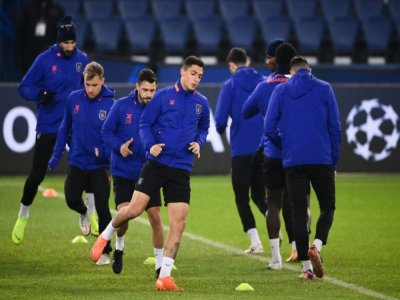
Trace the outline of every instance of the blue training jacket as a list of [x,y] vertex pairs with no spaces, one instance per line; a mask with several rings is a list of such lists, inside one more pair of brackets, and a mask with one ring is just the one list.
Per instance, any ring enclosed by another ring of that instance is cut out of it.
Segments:
[[[20,96],[27,100],[36,102],[36,110],[37,124],[36,131],[39,133],[57,133],[61,121],[63,117],[66,103],[69,95],[72,91],[83,88],[83,81],[82,72],[88,62],[87,54],[75,48],[73,55],[69,58],[65,57],[61,48],[57,44],[53,44],[50,48],[39,55],[23,78],[18,89]],[[39,104],[39,92],[47,90],[56,94],[53,102],[45,105]]]
[[314,77],[311,72],[305,69],[300,69],[288,81],[277,86],[272,94],[266,116],[265,127],[265,135],[278,147],[282,149],[282,160],[284,168],[293,166],[311,164],[332,165],[335,171],[337,161],[339,156],[341,137],[341,128],[336,98],[330,84]]
[[[271,95],[276,86],[281,83],[288,81],[289,77],[283,74],[276,73],[272,73],[262,82],[258,84],[256,88],[253,92],[247,99],[244,104],[242,109],[242,113],[245,119],[247,119],[261,113],[262,117],[264,118],[269,104]],[[273,145],[265,135],[262,135],[260,146],[264,149],[264,154],[269,158],[282,159],[282,153],[280,149]]]
[[232,157],[250,155],[256,151],[259,145],[262,135],[263,119],[260,113],[251,118],[246,120],[242,114],[242,109],[244,102],[260,82],[264,80],[264,77],[251,67],[244,66],[238,68],[234,74],[223,85],[216,105],[215,114],[216,129],[219,134],[224,134],[228,121],[229,116],[232,120],[230,127],[230,144]]
[[[138,94],[137,90],[133,90],[127,97],[122,98],[115,102],[103,125],[102,132],[102,136],[105,143],[111,147],[111,172],[113,176],[117,176],[128,179],[137,180],[139,176],[141,168],[145,160],[145,151],[139,133],[139,124],[145,105],[138,100]],[[129,148],[133,153],[127,157],[123,157],[120,153],[120,146],[130,139],[133,138],[133,142],[131,143]]]
[[[182,86],[179,80],[175,85],[162,89],[158,90],[153,98],[145,108],[140,123],[140,135],[145,148],[147,152],[146,157],[151,160],[153,160],[170,167],[191,171],[193,166],[193,153],[188,149],[191,142],[197,142],[202,147],[205,145],[210,123],[210,111],[207,99],[203,95],[196,91],[185,91]],[[153,145],[159,143],[165,143],[163,150],[159,156],[155,157],[148,152]]]
[[53,153],[54,157],[60,158],[67,142],[70,138],[70,149],[68,155],[68,160],[69,164],[86,171],[109,167],[109,152],[101,136],[101,129],[106,118],[114,102],[115,91],[104,84],[98,96],[92,99],[89,99],[84,89],[75,91],[70,94],[63,119],[58,132],[56,144]]

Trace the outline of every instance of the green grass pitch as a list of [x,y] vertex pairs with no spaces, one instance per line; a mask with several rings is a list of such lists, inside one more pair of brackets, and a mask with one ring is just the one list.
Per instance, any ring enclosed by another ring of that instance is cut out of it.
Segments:
[[[248,237],[243,233],[235,205],[229,176],[193,176],[191,180],[192,192],[191,205],[187,224],[173,274],[177,281],[185,290],[180,293],[154,291],[154,267],[143,264],[144,260],[152,255],[151,231],[144,214],[138,221],[131,221],[125,242],[124,269],[120,275],[115,275],[110,266],[97,266],[90,260],[89,251],[96,238],[88,236],[89,244],[71,244],[72,238],[81,234],[78,224],[78,215],[68,208],[63,198],[44,198],[39,191],[30,211],[30,217],[23,241],[18,247],[11,242],[11,232],[17,217],[20,199],[25,178],[14,176],[0,178],[0,299],[253,299],[286,299],[290,298],[339,299],[393,299],[400,298],[400,244],[399,240],[400,222],[400,175],[360,175],[338,174],[337,183],[337,208],[328,243],[322,250],[326,275],[325,279],[306,282],[296,279],[301,272],[300,263],[285,264],[283,271],[271,271],[265,268],[270,256],[265,220],[254,207],[258,229],[266,254],[258,256],[247,256],[242,253],[249,245]],[[40,188],[52,187],[63,194],[63,176],[48,176]],[[287,258],[290,252],[286,232],[282,228],[283,242],[281,248],[282,257]],[[314,194],[312,197],[313,233],[318,215],[318,205]],[[255,291],[242,292],[234,291],[240,283],[249,283]],[[162,208],[163,224],[168,224],[166,209]],[[114,208],[113,199],[110,199],[110,207]]]

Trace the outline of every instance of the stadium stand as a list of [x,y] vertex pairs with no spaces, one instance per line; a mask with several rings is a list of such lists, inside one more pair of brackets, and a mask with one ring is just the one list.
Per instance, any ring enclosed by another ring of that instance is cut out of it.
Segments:
[[316,16],[316,11],[318,2],[316,1],[318,0],[287,0],[287,7],[288,13],[292,20],[296,22],[301,19],[307,17],[312,17]]
[[185,6],[186,12],[189,18],[194,21],[198,19],[207,18],[215,16],[216,12],[216,4],[215,0],[186,0],[185,2]]
[[336,18],[348,17],[350,14],[351,0],[334,0],[336,1],[328,0],[320,0],[320,2],[321,10],[326,21],[330,21]]
[[253,0],[252,2],[253,12],[254,10],[254,15],[258,20],[261,23],[268,19],[272,17],[279,17],[283,16],[284,5],[284,1],[266,0]]
[[132,18],[129,19],[124,22],[125,25],[126,35],[132,54],[144,54],[148,52],[151,47],[152,43],[155,39],[156,32],[157,26],[155,21],[153,17],[147,16],[142,16],[144,17]]
[[62,6],[64,9],[64,13],[73,17],[74,18],[80,15],[81,11],[81,0],[56,0],[55,2]]
[[258,22],[254,17],[250,16],[242,17],[230,20],[226,22],[229,39],[232,47],[240,47],[244,48],[247,52],[252,53],[253,51],[253,46],[256,40],[257,33],[258,29]]
[[202,55],[204,54],[218,56],[218,52],[220,51],[220,44],[222,40],[224,31],[224,25],[222,18],[218,16],[211,16],[211,17],[193,20],[193,29],[194,33],[197,43],[197,52]]
[[187,18],[183,16],[179,16],[172,19],[168,19],[160,20],[159,23],[164,52],[165,55],[179,55],[184,56],[187,52],[187,44],[190,36],[191,24]]
[[291,21],[288,17],[284,16],[277,16],[273,17],[270,17],[261,22],[260,26],[261,32],[263,39],[264,45],[268,45],[270,41],[278,37],[288,41],[291,39],[292,26]]
[[294,22],[294,28],[296,33],[298,45],[298,49],[300,53],[309,55],[318,56],[320,55],[320,49],[322,41],[324,36],[325,28],[325,23],[321,18],[317,17],[304,17]]
[[158,20],[164,20],[173,18],[177,18],[181,16],[182,8],[182,2],[179,0],[151,0],[151,4],[154,17]]
[[383,1],[381,0],[354,0],[354,4],[356,12],[357,15],[360,20],[364,20],[373,17],[379,17],[383,16],[384,7],[383,6]]
[[123,20],[127,20],[135,18],[144,17],[148,15],[149,11],[149,5],[148,1],[144,0],[119,0],[118,3],[119,14]]
[[[139,52],[144,53],[154,51],[153,46],[160,52],[156,59],[162,59],[165,54],[182,51],[181,55],[194,51],[199,54],[216,55],[222,62],[230,47],[241,46],[251,53],[256,61],[263,61],[265,47],[272,38],[281,37],[293,43],[304,54],[319,57],[320,61],[329,62],[336,56],[347,56],[354,57],[356,62],[363,62],[371,55],[385,55],[398,52],[400,35],[395,29],[400,21],[400,0],[248,0],[55,0],[65,8],[68,14],[72,15],[79,27],[78,46],[89,52],[97,49],[97,43],[91,33],[93,20],[108,19],[114,16],[119,16],[122,23],[119,41],[116,45],[115,53],[135,54]],[[377,49],[375,36],[382,36],[384,40]],[[376,17],[385,17],[393,23],[390,27],[386,20],[377,21]],[[393,56],[389,61],[400,61],[400,54]],[[193,27],[193,35],[189,34]],[[112,49],[107,52],[112,55]],[[182,24],[182,18],[186,19]]]
[[110,0],[83,0],[83,6],[85,15],[88,19],[88,21],[91,21],[95,19],[99,20],[100,19],[105,19],[110,18],[113,14],[114,6],[114,2]]
[[91,25],[94,41],[96,48],[96,52],[113,52],[118,53],[117,46],[121,36],[121,25],[120,18],[116,16],[112,16],[106,19],[96,19],[91,21]]
[[220,11],[222,16],[227,22],[238,18],[247,17],[249,14],[249,2],[246,0],[217,0],[219,1],[219,5]]

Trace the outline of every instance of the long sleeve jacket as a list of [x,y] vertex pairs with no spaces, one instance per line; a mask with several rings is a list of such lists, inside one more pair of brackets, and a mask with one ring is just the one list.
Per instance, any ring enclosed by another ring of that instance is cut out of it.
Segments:
[[[159,90],[144,110],[140,123],[140,135],[145,148],[147,152],[145,157],[165,165],[176,168],[191,171],[193,166],[193,153],[188,149],[191,142],[197,142],[202,148],[205,143],[210,123],[210,111],[207,99],[203,95],[196,91],[188,91],[184,90],[179,80],[175,85]],[[153,144],[164,143],[163,150],[159,156],[155,157],[150,154],[149,151]]]
[[[20,95],[26,100],[36,102],[36,108],[37,124],[36,131],[39,133],[57,133],[60,123],[62,119],[69,94],[75,90],[83,88],[83,79],[82,72],[88,62],[87,54],[75,48],[72,57],[66,58],[59,46],[55,44],[39,55],[23,78],[18,89]],[[51,103],[43,105],[39,103],[39,93],[42,91],[50,91],[55,93],[54,99]]]
[[[277,73],[273,73],[267,77],[264,81],[258,84],[256,88],[253,92],[247,99],[244,104],[242,111],[244,118],[250,118],[260,113],[264,119],[270,100],[271,95],[276,86],[281,83],[285,82],[290,78],[283,74]],[[281,150],[274,146],[265,135],[262,135],[260,146],[264,149],[264,153],[268,158],[281,159],[282,155]]]
[[230,135],[229,139],[230,143],[232,157],[239,156],[252,155],[258,148],[262,134],[263,119],[260,113],[249,119],[245,119],[242,114],[242,108],[245,101],[259,83],[265,78],[251,67],[239,67],[229,80],[224,83],[220,92],[216,107],[215,114],[216,129],[219,134],[224,134],[227,126],[229,117],[233,120],[230,126]]
[[70,94],[63,119],[58,132],[56,144],[52,155],[56,157],[61,157],[67,141],[70,141],[70,149],[68,155],[68,160],[69,164],[86,171],[109,167],[109,152],[101,136],[101,129],[110,110],[114,102],[115,91],[103,84],[100,94],[93,99],[89,99],[84,89],[75,91]]
[[336,98],[330,84],[314,77],[311,72],[305,69],[301,69],[296,72],[294,76],[285,83],[278,85],[273,92],[267,112],[265,124],[265,134],[273,144],[282,149],[282,162],[284,168],[297,165],[314,164],[331,165],[335,169],[339,156],[341,136],[341,128]]
[[[102,132],[103,141],[111,147],[111,172],[113,176],[117,176],[128,179],[136,180],[139,176],[141,168],[145,160],[145,151],[139,133],[139,124],[145,105],[138,100],[138,94],[136,90],[134,90],[126,97],[120,99],[115,102],[106,120],[103,125]],[[122,156],[120,152],[121,145],[131,139],[133,137],[133,141],[128,148],[132,151],[132,155],[125,157]]]

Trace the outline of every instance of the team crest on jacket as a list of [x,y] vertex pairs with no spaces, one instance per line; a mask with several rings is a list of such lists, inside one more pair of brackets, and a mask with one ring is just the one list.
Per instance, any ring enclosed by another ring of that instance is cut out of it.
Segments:
[[82,70],[82,63],[81,62],[77,62],[76,65],[76,71],[80,73]]
[[200,104],[196,104],[196,114],[201,114],[202,110],[202,105]]
[[105,110],[100,110],[99,115],[99,119],[103,121],[104,120],[105,120],[107,113]]

